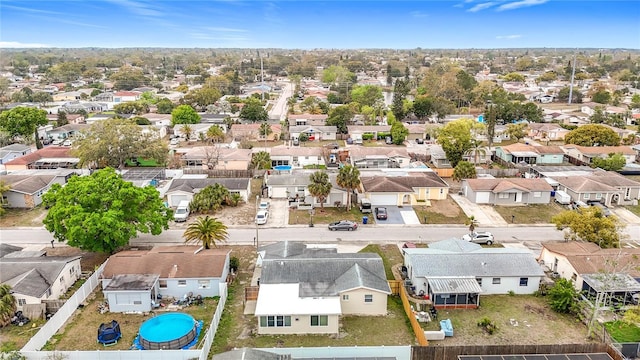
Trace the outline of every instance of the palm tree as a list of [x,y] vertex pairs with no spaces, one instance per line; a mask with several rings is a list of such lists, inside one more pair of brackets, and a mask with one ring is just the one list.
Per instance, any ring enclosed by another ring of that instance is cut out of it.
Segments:
[[11,293],[11,288],[8,284],[0,285],[0,327],[3,327],[11,323],[11,319],[15,313],[16,307],[16,301],[14,297]]
[[260,152],[253,154],[251,162],[251,167],[258,170],[263,169],[270,169],[271,167],[271,162],[270,155],[268,152],[264,151],[260,151]]
[[214,125],[210,127],[207,131],[207,138],[211,139],[213,142],[217,142],[223,140],[224,138],[224,134],[222,130],[219,126]]
[[471,144],[471,148],[466,152],[466,155],[474,155],[474,165],[477,165],[479,161],[479,154],[486,156],[487,152],[485,148],[483,146],[482,142],[474,139]]
[[216,218],[207,216],[203,218],[201,217],[193,223],[189,225],[183,235],[185,239],[185,243],[197,242],[202,244],[205,249],[209,249],[212,244],[215,248],[217,242],[226,241],[228,237],[227,226],[225,225]]
[[337,177],[337,185],[347,190],[347,205],[346,210],[350,212],[351,204],[351,194],[354,190],[358,188],[360,184],[360,174],[359,170],[355,166],[347,165],[340,169],[339,173]]
[[464,224],[469,226],[469,230],[470,232],[474,232],[474,231],[478,225],[478,222],[474,215],[470,215],[465,222],[466,223]]
[[321,205],[321,209],[323,209],[323,205],[325,201],[331,190],[332,186],[331,182],[329,181],[329,177],[327,173],[323,171],[317,171],[310,175],[310,179],[311,183],[308,185],[308,189],[312,196],[316,197]]
[[182,132],[183,132],[186,138],[186,140],[189,140],[193,134],[194,130],[193,129],[190,125],[186,124],[183,124],[182,128]]

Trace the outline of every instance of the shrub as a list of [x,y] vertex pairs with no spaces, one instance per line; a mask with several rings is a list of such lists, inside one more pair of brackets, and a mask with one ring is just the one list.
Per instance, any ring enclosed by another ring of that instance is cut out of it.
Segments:
[[485,317],[478,321],[477,326],[481,327],[484,331],[491,335],[496,331],[497,331],[497,326],[487,317]]

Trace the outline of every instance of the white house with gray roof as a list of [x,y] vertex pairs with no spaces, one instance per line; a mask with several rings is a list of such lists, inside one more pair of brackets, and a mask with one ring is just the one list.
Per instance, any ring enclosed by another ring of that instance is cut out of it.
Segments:
[[31,153],[31,147],[23,144],[11,144],[0,148],[0,164],[3,164],[7,162],[17,158]]
[[479,294],[506,294],[510,292],[517,294],[531,294],[538,290],[544,271],[529,251],[510,248],[484,248],[479,245],[458,239],[449,239],[430,244],[430,248],[411,248],[403,249],[405,254],[404,263],[407,269],[407,276],[416,294],[428,295],[436,308],[476,308],[479,304]]
[[[309,204],[313,204],[314,207],[319,207],[320,203],[317,199],[313,197],[309,191],[308,186],[311,182],[309,177],[317,170],[297,170],[290,173],[281,173],[273,172],[267,175],[265,183],[266,183],[269,198],[292,199],[297,199],[297,201]],[[331,190],[323,206],[333,206],[338,202],[345,205],[347,201],[347,192],[337,185],[337,173],[328,173],[330,182],[332,186]]]
[[250,192],[250,178],[180,178],[178,179],[173,179],[166,193],[167,200],[169,207],[177,207],[181,201],[192,201],[194,195],[206,187],[215,184],[220,184],[229,190],[230,194],[239,194],[244,202],[247,202]]
[[344,315],[355,315],[378,316],[387,315],[387,297],[391,292],[386,276],[382,259],[375,253],[338,253],[329,249],[313,250],[291,242],[272,244],[260,249],[263,256],[260,282],[255,314],[258,318],[258,334],[337,334],[339,330],[339,316]]
[[326,140],[336,140],[337,126],[326,126],[304,125],[297,125],[295,126],[290,126],[289,129],[290,139],[298,139],[300,135],[304,133],[304,134],[308,135],[309,141]]

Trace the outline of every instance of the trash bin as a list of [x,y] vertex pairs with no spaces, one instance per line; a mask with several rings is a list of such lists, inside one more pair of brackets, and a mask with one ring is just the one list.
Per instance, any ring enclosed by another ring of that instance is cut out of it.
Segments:
[[369,223],[368,222],[368,217],[366,216],[365,215],[362,219],[362,223],[365,224]]

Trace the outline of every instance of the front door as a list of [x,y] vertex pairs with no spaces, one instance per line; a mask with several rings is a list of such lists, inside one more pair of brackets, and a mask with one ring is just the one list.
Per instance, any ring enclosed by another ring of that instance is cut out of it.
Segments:
[[515,202],[517,203],[521,203],[522,201],[522,193],[518,192],[517,194],[516,192]]

